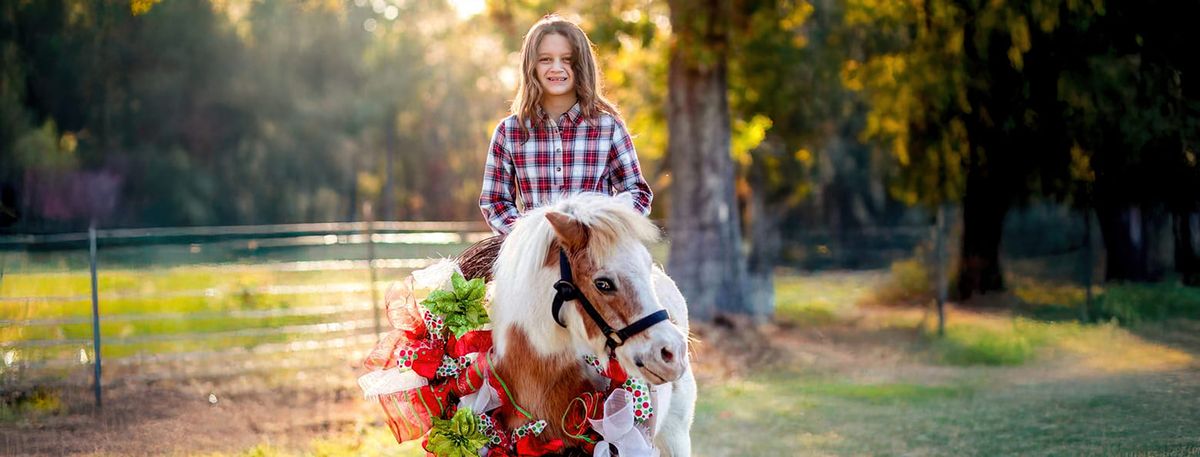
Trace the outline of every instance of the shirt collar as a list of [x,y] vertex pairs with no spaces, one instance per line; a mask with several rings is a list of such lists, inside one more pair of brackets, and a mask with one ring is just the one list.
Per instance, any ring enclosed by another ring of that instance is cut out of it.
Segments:
[[[565,114],[567,118],[567,122],[571,125],[577,124],[582,116],[582,109],[580,103],[577,101]],[[542,119],[545,120],[549,118],[548,114],[543,109],[539,104],[537,107],[537,116]],[[558,122],[558,118],[553,121]]]

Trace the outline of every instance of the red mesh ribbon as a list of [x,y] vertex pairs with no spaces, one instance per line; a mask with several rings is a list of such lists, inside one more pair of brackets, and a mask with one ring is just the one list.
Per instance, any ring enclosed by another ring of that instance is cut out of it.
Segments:
[[392,368],[397,366],[396,350],[428,337],[423,317],[424,312],[419,305],[413,293],[412,277],[403,283],[390,289],[385,296],[388,320],[392,330],[385,334],[363,361],[363,366],[370,370],[379,370]]
[[450,390],[448,386],[428,386],[391,394],[381,395],[379,399],[387,417],[387,422],[395,437],[399,443],[420,438],[432,427],[432,417],[442,417],[448,406],[448,401]]
[[[423,310],[414,296],[412,277],[390,290],[386,296],[388,320],[392,328],[364,359],[363,367],[375,371],[396,368],[401,361],[398,355],[402,352],[409,353],[412,371],[436,384],[379,396],[379,401],[384,410],[388,424],[398,442],[403,442],[421,438],[432,428],[432,417],[444,417],[452,406],[448,403],[451,398],[464,396],[479,390],[491,370],[486,355],[492,346],[491,331],[474,331],[448,341],[432,337],[427,330]],[[450,355],[456,359],[472,353],[479,354],[474,365],[450,379],[435,379],[437,371],[443,362],[443,356]]]

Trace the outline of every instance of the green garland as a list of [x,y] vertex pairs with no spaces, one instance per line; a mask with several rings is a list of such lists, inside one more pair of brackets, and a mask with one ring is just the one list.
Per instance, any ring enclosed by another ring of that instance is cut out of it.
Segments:
[[442,317],[447,328],[454,333],[456,337],[461,337],[468,332],[477,329],[483,325],[490,322],[487,312],[483,305],[486,287],[483,281],[478,278],[467,281],[460,272],[455,271],[451,278],[452,290],[435,290],[422,302],[430,311]]
[[483,433],[481,420],[475,415],[471,408],[459,408],[451,419],[447,420],[433,418],[433,427],[428,437],[427,450],[439,457],[478,457],[480,449],[484,448],[489,442],[489,438]]

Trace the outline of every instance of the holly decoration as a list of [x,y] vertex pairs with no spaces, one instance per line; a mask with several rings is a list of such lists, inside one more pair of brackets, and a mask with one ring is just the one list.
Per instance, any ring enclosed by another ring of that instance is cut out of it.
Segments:
[[450,330],[457,337],[461,337],[468,332],[476,329],[490,321],[483,304],[486,287],[482,279],[478,278],[468,281],[456,270],[451,277],[452,290],[435,290],[422,302],[431,312],[441,317],[446,329]]
[[483,425],[478,416],[472,412],[470,408],[459,408],[452,418],[448,420],[433,418],[433,426],[429,434],[426,450],[439,457],[478,457],[480,449],[484,448],[490,440],[483,430]]

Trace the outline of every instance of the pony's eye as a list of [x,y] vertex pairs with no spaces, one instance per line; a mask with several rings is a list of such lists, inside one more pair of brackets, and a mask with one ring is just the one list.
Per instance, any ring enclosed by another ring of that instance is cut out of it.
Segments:
[[616,290],[615,286],[612,281],[606,278],[599,278],[594,281],[594,284],[597,289],[602,292],[612,292]]

